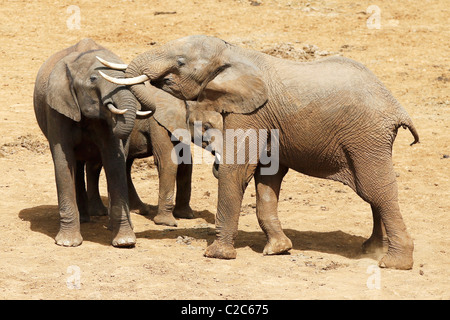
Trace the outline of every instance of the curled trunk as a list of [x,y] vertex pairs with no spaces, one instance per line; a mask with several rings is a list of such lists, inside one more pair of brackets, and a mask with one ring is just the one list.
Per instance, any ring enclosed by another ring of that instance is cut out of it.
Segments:
[[128,109],[128,111],[123,114],[119,114],[115,115],[116,122],[113,128],[113,132],[115,136],[121,139],[126,139],[130,134],[133,129],[136,116],[136,111],[138,108],[138,102],[131,92],[127,90],[121,90],[114,98],[114,102],[115,106],[119,109]]
[[[152,50],[154,51],[144,53],[136,57],[128,66],[126,72],[127,78],[134,78],[145,74],[151,81],[159,78],[172,68],[173,66],[169,59],[165,56],[164,52],[158,49]],[[156,89],[151,86],[146,86],[143,84],[138,84],[130,86],[130,90],[142,105],[144,110],[150,110],[154,112],[156,109],[154,94]]]

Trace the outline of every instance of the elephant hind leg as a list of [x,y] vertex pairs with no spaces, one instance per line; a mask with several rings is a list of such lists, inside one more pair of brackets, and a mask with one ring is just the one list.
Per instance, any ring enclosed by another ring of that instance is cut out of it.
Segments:
[[99,179],[102,168],[101,162],[88,161],[86,164],[86,172],[87,190],[88,208],[89,216],[104,216],[108,215],[108,211],[101,199],[99,191]]
[[359,158],[353,163],[355,178],[355,187],[356,191],[360,197],[371,205],[374,222],[374,227],[372,236],[364,243],[364,247],[368,249],[374,246],[381,247],[387,235],[388,249],[386,255],[380,260],[380,266],[399,269],[411,269],[413,264],[413,242],[402,219],[398,202],[398,192],[395,174],[390,156],[383,159],[374,157],[365,159]]
[[[369,253],[386,252],[388,243],[385,228],[381,218],[381,213],[378,207],[371,204],[371,208],[373,216],[373,227],[372,234],[369,239],[365,241],[362,247],[364,253]],[[336,174],[327,178],[329,179],[341,182],[348,186],[364,199],[365,197],[363,192],[364,188],[361,189],[361,185],[358,181],[360,180],[355,173],[353,166],[348,166],[350,167],[340,171]],[[370,202],[370,200],[366,202]]]
[[60,214],[60,228],[58,233],[55,238],[55,243],[62,246],[77,246],[81,244],[83,240],[80,231],[80,220],[79,213],[76,201],[76,187],[75,183],[76,167],[76,162],[72,149],[63,143],[50,144],[54,165],[56,185],[57,189],[59,212]]
[[140,214],[146,216],[144,215],[149,215],[150,211],[148,206],[141,200],[135,188],[131,175],[132,166],[134,161],[134,159],[130,158],[132,159],[127,159],[126,164],[126,169],[128,189],[128,194],[130,210],[132,211],[136,211]]
[[175,206],[173,211],[173,215],[178,218],[192,219],[194,216],[193,212],[190,206],[191,192],[192,168],[192,158],[189,164],[182,163],[178,165],[176,181],[176,191]]
[[86,189],[85,178],[85,161],[76,161],[76,167],[75,180],[76,192],[77,206],[79,211],[80,217],[80,222],[89,222],[90,218],[88,208],[88,197]]

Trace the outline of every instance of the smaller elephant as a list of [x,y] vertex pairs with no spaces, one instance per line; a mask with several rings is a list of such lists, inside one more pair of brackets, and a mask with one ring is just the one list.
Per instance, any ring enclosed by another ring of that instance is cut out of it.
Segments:
[[[167,100],[170,104],[164,108],[160,100],[158,104],[161,108],[157,116],[145,119],[136,119],[135,125],[129,138],[127,159],[126,164],[130,210],[137,210],[141,214],[145,215],[150,214],[147,205],[142,202],[134,186],[131,176],[131,171],[134,160],[154,156],[159,176],[158,212],[154,219],[154,223],[171,226],[178,226],[175,218],[185,218],[189,219],[194,217],[192,210],[189,205],[191,193],[192,161],[188,163],[174,163],[171,158],[171,153],[175,145],[182,142],[172,141],[170,131],[156,119],[158,119],[168,127],[173,128],[166,121],[173,121],[176,117],[165,118],[159,114],[168,109],[182,113],[181,118],[185,117],[185,108],[178,99],[168,95]],[[102,167],[100,163],[87,163],[87,188],[88,210],[90,215],[106,215],[106,209],[101,200],[98,188],[99,176]],[[176,188],[175,206],[173,202],[175,184]],[[162,90],[160,94],[165,94]]]
[[[84,163],[90,161],[103,163],[105,170],[110,198],[109,210],[112,233],[112,245],[119,247],[135,246],[136,238],[132,229],[129,212],[126,171],[127,140],[133,129],[136,116],[149,116],[150,112],[140,113],[140,104],[125,86],[114,85],[100,77],[99,70],[105,69],[101,63],[96,60],[94,56],[100,56],[118,63],[122,62],[115,54],[90,39],[83,39],[78,43],[51,56],[42,66],[37,75],[33,97],[35,115],[39,126],[49,143],[54,165],[60,217],[60,229],[55,238],[56,244],[64,246],[79,246],[83,240],[80,231],[80,220],[87,220],[86,211],[82,209],[85,202],[85,194],[81,189],[84,184]],[[124,71],[115,71],[110,72],[117,76],[124,76]]]

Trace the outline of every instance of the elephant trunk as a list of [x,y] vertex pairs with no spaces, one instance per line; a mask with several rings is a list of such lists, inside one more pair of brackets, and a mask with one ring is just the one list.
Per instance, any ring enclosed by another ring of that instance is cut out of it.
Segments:
[[119,110],[128,109],[128,111],[123,114],[116,114],[115,118],[116,122],[113,128],[113,132],[115,136],[121,139],[126,139],[130,134],[133,129],[136,117],[136,112],[138,108],[138,102],[131,92],[127,90],[121,90],[114,99],[114,103],[118,108]]
[[150,81],[156,79],[172,68],[172,65],[164,54],[163,50],[155,49],[150,51],[143,53],[134,58],[128,66],[125,73],[126,73],[127,78],[132,78],[137,77],[142,75],[146,75]]
[[138,84],[130,87],[130,89],[134,96],[136,97],[143,107],[144,110],[148,110],[154,112],[155,112],[156,108],[156,104],[154,98],[154,96],[149,88],[143,84]]
[[[126,72],[127,78],[133,78],[146,75],[150,81],[157,79],[163,75],[173,67],[173,66],[165,56],[163,50],[156,49],[139,55],[128,65]],[[142,105],[144,110],[150,110],[154,112],[156,108],[155,94],[158,90],[152,86],[148,86],[141,83],[129,86],[131,91]]]

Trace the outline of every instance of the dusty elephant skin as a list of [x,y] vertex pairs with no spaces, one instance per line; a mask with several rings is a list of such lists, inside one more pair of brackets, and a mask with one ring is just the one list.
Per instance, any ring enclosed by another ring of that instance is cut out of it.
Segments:
[[[276,254],[290,250],[292,245],[283,232],[277,217],[277,205],[281,182],[289,168],[308,175],[339,181],[349,186],[364,200],[371,205],[374,223],[372,236],[364,243],[364,251],[383,249],[383,244],[388,243],[387,252],[380,262],[380,266],[401,269],[410,269],[413,265],[413,242],[401,217],[397,196],[397,184],[392,162],[392,147],[399,127],[409,128],[414,137],[414,143],[419,141],[418,134],[407,113],[378,79],[366,68],[358,62],[343,57],[334,57],[312,62],[300,63],[276,58],[251,50],[243,49],[216,38],[204,36],[191,36],[170,42],[165,45],[140,55],[131,62],[126,71],[128,79],[122,80],[108,78],[116,83],[131,85],[131,90],[142,104],[152,107],[149,91],[140,82],[148,80],[155,86],[181,99],[197,101],[196,110],[211,110],[222,114],[225,140],[227,129],[279,129],[279,171],[273,175],[262,175],[262,165],[224,163],[219,166],[219,183],[216,222],[217,239],[206,250],[207,257],[230,259],[237,257],[234,242],[237,232],[240,207],[245,190],[251,178],[255,177],[258,220],[268,239],[264,254]],[[231,150],[224,149],[224,158],[228,152],[237,153],[235,145]]]
[[[48,140],[54,164],[60,219],[60,229],[55,239],[56,244],[64,246],[78,246],[83,242],[80,230],[80,220],[90,220],[86,205],[87,199],[84,182],[84,166],[86,161],[102,162],[105,170],[110,198],[110,219],[113,236],[111,241],[114,246],[125,247],[134,246],[136,239],[129,217],[126,170],[126,149],[125,142],[133,128],[139,103],[131,93],[122,86],[113,85],[99,76],[98,70],[104,68],[94,57],[98,55],[119,63],[119,58],[111,52],[89,39],[84,39],[75,45],[59,52],[50,57],[39,70],[35,84],[34,97],[34,107],[37,123]],[[121,75],[124,71],[112,71],[112,74]]]

